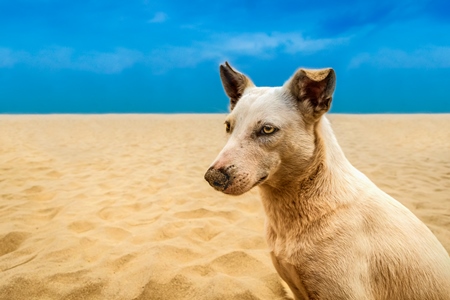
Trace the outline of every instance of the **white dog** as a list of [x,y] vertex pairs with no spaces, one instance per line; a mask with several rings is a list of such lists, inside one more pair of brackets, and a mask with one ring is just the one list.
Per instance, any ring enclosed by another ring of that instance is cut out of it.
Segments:
[[296,299],[386,299],[414,299],[419,300],[450,299],[450,259],[447,252],[427,227],[405,207],[375,186],[368,178],[352,166],[343,153],[324,114],[329,110],[335,86],[335,73],[332,69],[310,70],[300,69],[281,88],[256,87],[249,78],[233,69],[229,64],[220,65],[220,73],[225,92],[229,96],[231,112],[224,122],[230,139],[206,173],[205,178],[214,188],[227,194],[239,195],[258,185],[266,215],[266,238],[269,245],[274,266],[283,280],[288,284]]

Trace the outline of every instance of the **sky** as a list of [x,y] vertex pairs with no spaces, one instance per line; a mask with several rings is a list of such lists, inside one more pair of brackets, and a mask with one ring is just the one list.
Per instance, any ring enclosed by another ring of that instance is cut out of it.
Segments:
[[249,76],[257,86],[281,86],[299,67],[312,68],[332,67],[336,71],[337,83],[331,111],[337,113],[433,113],[450,112],[450,0],[381,0],[375,1],[341,0],[304,1],[294,0],[267,1],[241,0],[208,1],[200,0],[183,1],[117,0],[0,0],[0,113],[222,113],[228,111],[228,100],[223,91],[219,75],[219,64],[227,61],[238,70]]

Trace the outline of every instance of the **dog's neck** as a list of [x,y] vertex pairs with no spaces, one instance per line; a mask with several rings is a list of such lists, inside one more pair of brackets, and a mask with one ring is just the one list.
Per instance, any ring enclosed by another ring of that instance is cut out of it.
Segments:
[[314,153],[307,165],[301,172],[294,177],[283,176],[284,180],[272,185],[267,184],[260,186],[262,200],[270,226],[277,232],[282,233],[289,232],[291,228],[301,229],[343,205],[352,198],[352,187],[348,186],[348,176],[354,176],[356,170],[347,160],[334,135],[328,120],[324,116],[314,125],[315,145]]

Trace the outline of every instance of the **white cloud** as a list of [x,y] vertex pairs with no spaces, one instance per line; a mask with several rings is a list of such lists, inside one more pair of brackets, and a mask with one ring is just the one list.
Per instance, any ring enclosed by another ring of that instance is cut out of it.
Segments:
[[8,48],[0,48],[0,68],[2,68],[13,67],[14,65],[27,59],[28,55],[26,52],[20,51],[14,51]]
[[395,49],[383,49],[374,54],[366,53],[362,53],[352,59],[349,66],[351,68],[357,68],[366,65],[381,68],[390,68],[394,69],[403,68],[429,68],[433,69],[442,68],[450,68],[450,47],[442,47],[435,46],[418,49],[411,52]]
[[32,56],[30,55],[29,63],[40,67],[56,69],[70,69],[74,67],[72,62],[74,51],[72,48],[64,47],[52,47],[50,48],[44,49],[38,52],[36,55]]
[[162,49],[155,50],[149,59],[150,64],[159,72],[163,72],[169,69],[183,67],[193,67],[202,62],[207,61],[214,61],[221,62],[226,59],[230,59],[245,56],[258,57],[262,59],[269,59],[274,57],[280,53],[293,54],[301,53],[310,54],[323,50],[329,47],[333,47],[347,42],[350,38],[322,39],[310,39],[304,38],[300,33],[275,33],[271,34],[261,33],[245,33],[243,34],[232,35],[226,34],[213,36],[209,40],[202,42],[194,42],[190,47],[166,47]]
[[165,22],[168,18],[167,14],[166,14],[163,12],[158,12],[156,13],[155,13],[154,17],[147,22],[152,23],[161,23]]
[[85,54],[77,58],[74,62],[74,68],[76,69],[95,72],[99,73],[110,74],[119,73],[124,70],[131,67],[137,63],[142,62],[143,57],[144,57],[142,53],[138,51],[121,48],[118,48],[115,52],[107,53],[97,52],[93,52]]
[[8,67],[12,67],[17,61],[17,59],[12,55],[12,51],[10,49],[6,48],[0,48],[0,68]]
[[217,44],[224,43],[224,51],[239,53],[244,55],[261,56],[276,50],[290,54],[294,54],[302,52],[308,54],[322,50],[328,47],[332,47],[344,43],[350,39],[348,38],[324,39],[310,39],[304,38],[300,33],[274,33],[270,35],[263,33],[255,33],[253,34],[244,34],[230,37],[224,36],[220,38],[220,41],[216,41]]
[[144,55],[138,51],[122,48],[118,48],[112,52],[100,52],[94,51],[78,54],[74,49],[66,47],[52,47],[40,51],[33,55],[27,52],[21,51],[15,51],[5,48],[0,48],[0,68],[11,67],[16,64],[23,63],[42,68],[79,70],[105,74],[112,74],[119,73],[125,69],[129,68],[138,63],[143,61]]
[[345,43],[349,38],[326,39],[308,39],[297,33],[275,33],[271,34],[261,33],[250,33],[233,35],[224,34],[220,35],[215,35],[204,41],[193,42],[190,46],[167,46],[159,48],[145,54],[139,51],[123,48],[118,48],[111,52],[90,51],[81,53],[72,48],[57,46],[40,50],[36,53],[30,53],[22,51],[16,51],[6,48],[0,48],[0,68],[11,67],[17,64],[21,63],[43,68],[80,70],[105,74],[115,74],[140,63],[148,65],[153,72],[162,73],[172,69],[194,67],[205,61],[221,62],[227,59],[233,59],[244,56],[258,57],[262,59],[270,59],[281,53],[288,54],[294,54],[299,53],[310,54]]

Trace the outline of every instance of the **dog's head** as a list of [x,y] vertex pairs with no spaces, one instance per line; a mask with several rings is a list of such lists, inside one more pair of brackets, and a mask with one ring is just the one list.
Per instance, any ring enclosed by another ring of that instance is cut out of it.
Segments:
[[227,143],[205,174],[205,178],[214,188],[227,194],[239,195],[246,192],[256,185],[270,184],[277,185],[293,176],[297,176],[306,168],[313,155],[315,147],[314,126],[325,112],[329,110],[335,85],[335,72],[331,69],[310,70],[300,69],[281,87],[256,87],[248,77],[233,69],[227,62],[220,66],[220,75],[224,89],[230,100],[230,112],[225,121],[225,129],[229,138]]

